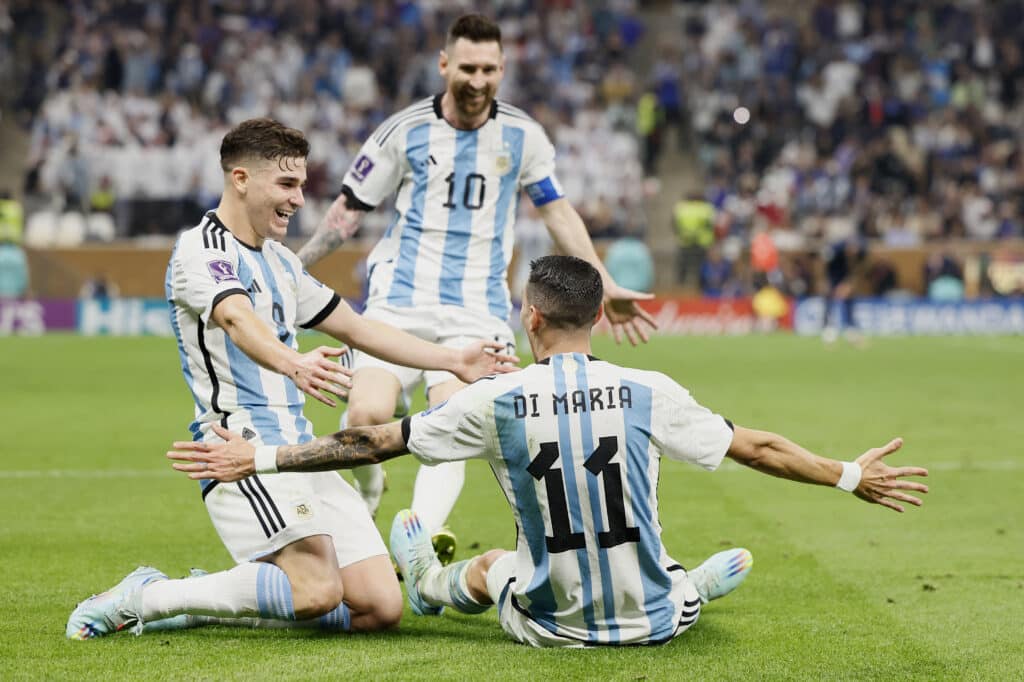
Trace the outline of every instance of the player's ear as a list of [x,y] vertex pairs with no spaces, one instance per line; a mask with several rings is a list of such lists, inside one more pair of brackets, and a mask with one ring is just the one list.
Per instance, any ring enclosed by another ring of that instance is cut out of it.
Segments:
[[245,167],[238,166],[233,168],[230,173],[231,181],[233,185],[238,193],[244,195],[247,190],[247,185],[250,177],[248,171]]
[[529,331],[535,333],[541,327],[544,322],[544,318],[541,312],[534,306],[530,304],[527,320]]
[[603,312],[604,308],[602,303],[602,305],[598,307],[597,313],[595,317],[593,322],[593,326],[596,326],[601,320],[604,314]]
[[448,67],[449,59],[447,54],[445,50],[441,49],[439,52],[438,65],[438,70],[440,75],[445,76]]

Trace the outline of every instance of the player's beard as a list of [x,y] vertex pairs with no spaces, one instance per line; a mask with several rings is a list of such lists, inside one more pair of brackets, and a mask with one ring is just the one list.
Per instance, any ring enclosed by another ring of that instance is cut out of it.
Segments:
[[486,87],[482,90],[476,92],[470,85],[464,85],[455,92],[455,101],[460,114],[466,118],[474,118],[490,108],[494,98],[494,90],[490,87]]

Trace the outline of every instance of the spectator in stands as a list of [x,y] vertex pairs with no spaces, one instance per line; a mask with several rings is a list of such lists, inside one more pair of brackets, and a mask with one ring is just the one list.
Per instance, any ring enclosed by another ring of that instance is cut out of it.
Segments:
[[116,283],[112,281],[103,273],[97,273],[94,277],[87,279],[82,285],[79,292],[79,298],[84,299],[100,300],[102,301],[119,297],[119,289]]
[[673,213],[674,225],[678,241],[677,281],[681,284],[689,286],[697,286],[701,265],[707,251],[714,242],[716,212],[714,208],[699,191],[692,191],[683,199],[675,204]]
[[962,300],[964,293],[964,287],[961,267],[955,258],[950,253],[939,251],[934,251],[929,256],[924,268],[924,278],[928,298],[933,301],[940,302],[949,302]]
[[713,245],[708,251],[700,270],[700,286],[702,295],[712,298],[722,297],[732,277],[733,271],[732,263],[723,256],[721,248],[717,245]]
[[28,291],[30,282],[27,256],[21,245],[23,225],[22,209],[20,203],[11,197],[9,191],[3,190],[0,194],[0,299],[16,299],[25,296]]

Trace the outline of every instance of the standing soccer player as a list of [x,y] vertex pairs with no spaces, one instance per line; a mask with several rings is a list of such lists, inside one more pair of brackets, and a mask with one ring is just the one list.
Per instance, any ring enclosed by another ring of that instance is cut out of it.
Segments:
[[[512,352],[516,342],[508,323],[511,309],[506,273],[513,252],[513,227],[520,193],[524,188],[561,251],[590,261],[602,275],[605,293],[604,310],[618,340],[624,332],[632,343],[647,339],[645,326],[655,323],[635,302],[650,296],[616,286],[598,258],[584,224],[564,195],[555,174],[555,151],[541,126],[523,111],[494,98],[503,74],[504,59],[499,26],[481,15],[465,15],[451,25],[438,67],[447,84],[444,92],[410,106],[384,122],[366,142],[345,176],[342,191],[313,237],[298,253],[306,267],[320,260],[356,230],[363,214],[397,191],[397,218],[368,257],[369,292],[365,316],[388,322],[422,338],[456,349],[476,339],[498,340]],[[360,352],[353,359],[353,385],[345,420],[349,426],[380,425],[405,412],[411,390],[424,379],[430,406],[442,403],[464,384],[447,372],[421,372]],[[441,531],[464,482],[464,462],[419,468],[411,505],[434,534]],[[377,510],[383,485],[383,471],[377,466],[354,472],[360,491],[373,513]],[[454,552],[454,537],[446,530],[436,538],[439,556],[448,561]]]
[[[306,273],[296,255],[280,243],[292,214],[302,206],[309,146],[302,133],[269,119],[253,119],[240,124],[224,137],[220,151],[225,187],[219,206],[179,238],[167,269],[166,290],[183,373],[194,400],[196,417],[190,428],[195,441],[216,440],[212,425],[235,428],[251,443],[269,447],[312,440],[312,425],[303,415],[304,393],[333,406],[332,394],[343,396],[350,377],[334,360],[344,349],[322,346],[304,355],[297,352],[296,328],[315,328],[357,348],[426,369],[452,371],[469,381],[497,370],[499,361],[516,358],[487,352],[502,348],[496,342],[471,344],[460,350],[440,347],[378,322],[359,317],[339,296]],[[289,474],[251,477],[229,486],[202,480],[201,494],[217,532],[238,565],[227,571],[174,581],[155,569],[140,567],[112,590],[79,604],[67,623],[67,636],[83,640],[130,627],[140,633],[145,623],[161,621],[166,628],[186,621],[164,620],[184,613],[228,618],[258,616],[279,621],[318,620],[313,623],[330,630],[377,630],[395,626],[401,617],[401,594],[380,536],[358,494],[336,474]]]
[[259,454],[239,436],[217,429],[227,442],[216,445],[175,443],[175,467],[194,478],[209,476],[230,482],[258,471],[319,471],[383,461],[408,450],[425,463],[478,457],[488,461],[511,507],[518,528],[516,551],[495,550],[442,568],[433,551],[428,532],[412,510],[399,511],[391,529],[390,548],[404,575],[413,612],[431,616],[447,605],[465,613],[480,613],[496,602],[502,627],[515,640],[535,646],[563,647],[664,643],[696,623],[703,604],[728,594],[744,580],[754,563],[749,551],[737,548],[717,553],[691,572],[672,559],[661,541],[657,483],[662,456],[714,470],[726,456],[761,472],[795,481],[835,487],[902,513],[904,503],[919,505],[921,501],[905,491],[927,492],[927,487],[902,477],[928,475],[919,467],[890,467],[881,460],[901,447],[899,438],[848,463],[817,456],[777,434],[740,427],[699,405],[683,387],[661,373],[619,367],[590,355],[590,333],[601,306],[601,277],[588,263],[571,257],[549,256],[534,262],[523,300],[522,321],[537,363],[523,371],[477,382],[454,395],[444,406],[384,426],[350,429],[306,443]]

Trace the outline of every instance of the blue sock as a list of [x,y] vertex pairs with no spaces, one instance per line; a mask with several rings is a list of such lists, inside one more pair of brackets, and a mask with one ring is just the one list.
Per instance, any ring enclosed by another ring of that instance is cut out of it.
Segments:
[[259,568],[257,576],[257,604],[259,615],[264,618],[287,620],[295,620],[295,616],[290,582],[285,572],[272,563],[262,563]]
[[346,632],[350,630],[351,620],[350,610],[343,601],[337,608],[318,618],[318,625],[321,630],[332,632]]
[[447,575],[448,590],[453,606],[462,613],[473,614],[483,613],[489,609],[491,605],[480,604],[468,594],[467,588],[464,588],[464,577],[471,561],[467,559],[451,565],[443,570]]

